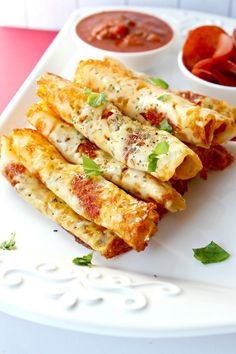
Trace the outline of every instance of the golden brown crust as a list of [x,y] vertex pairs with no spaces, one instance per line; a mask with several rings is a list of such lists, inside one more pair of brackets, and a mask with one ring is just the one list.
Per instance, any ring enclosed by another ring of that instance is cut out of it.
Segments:
[[[156,224],[158,220],[158,214],[155,210],[155,205],[137,200],[100,176],[91,177],[91,180],[94,185],[93,191],[99,191],[95,193],[95,201],[91,208],[90,202],[93,195],[92,193],[89,198],[78,195],[78,191],[73,190],[72,183],[74,179],[84,182],[87,178],[81,166],[68,164],[56,149],[42,136],[36,131],[29,129],[25,129],[21,130],[17,129],[12,132],[10,136],[13,146],[22,163],[34,174],[38,174],[43,183],[59,197],[67,203],[75,212],[91,221],[92,221],[113,231],[132,247],[138,251],[143,250],[148,240],[156,230]],[[96,204],[99,204],[98,209],[94,210]],[[87,186],[83,187],[87,192]],[[129,215],[129,220],[126,216]]]
[[[213,143],[221,143],[225,141],[225,136],[227,141],[228,140],[227,136],[230,135],[231,139],[236,136],[235,126],[236,120],[236,106],[231,105],[225,101],[220,100],[207,96],[201,95],[191,91],[175,91],[178,95],[198,106],[212,110],[228,118],[226,122],[224,122],[219,126],[215,130],[214,134]],[[232,122],[232,125],[228,124],[228,120]],[[232,134],[229,132],[232,131]]]
[[[70,119],[74,126],[80,133],[116,159],[131,168],[148,173],[148,158],[155,148],[157,144],[164,141],[168,142],[169,149],[168,154],[163,154],[158,162],[158,168],[154,171],[150,172],[153,176],[162,181],[167,181],[175,175],[180,179],[188,179],[194,177],[202,167],[201,162],[196,154],[184,144],[171,134],[167,132],[148,125],[144,125],[138,121],[133,120],[129,117],[122,114],[114,105],[107,101],[100,105],[95,107],[91,106],[84,95],[83,90],[76,85],[56,76],[45,73],[38,81],[38,94],[42,91],[45,93],[42,97],[67,121]],[[102,117],[104,112],[106,112],[106,118]]]
[[58,224],[68,232],[74,236],[75,240],[85,246],[98,252],[106,258],[111,258],[120,254],[128,251],[130,248],[125,242],[112,232],[104,228],[84,219],[77,214],[63,201],[48,189],[34,176],[26,169],[14,152],[7,137],[3,137],[2,140],[0,152],[0,165],[2,172],[9,181],[19,195],[32,206],[51,219]]
[[[158,117],[161,114],[169,121],[174,128],[175,134],[182,141],[203,147],[209,148],[212,143],[222,143],[233,138],[236,134],[236,121],[224,114],[223,109],[220,113],[215,110],[205,106],[200,106],[186,99],[181,97],[172,91],[163,89],[145,81],[146,75],[141,76],[127,69],[120,63],[110,58],[105,58],[103,61],[99,60],[91,60],[81,61],[77,68],[74,81],[82,86],[87,86],[91,89],[99,92],[103,91],[107,94],[109,99],[125,114],[133,118],[150,124],[154,124],[154,122],[147,119],[147,114],[150,109],[154,109]],[[168,100],[164,102],[160,102],[157,97],[168,96]]]
[[[82,156],[85,154],[95,161],[100,166],[104,178],[116,184],[131,194],[143,200],[147,201],[151,200],[171,212],[176,212],[185,209],[185,202],[181,195],[174,190],[169,183],[164,183],[158,180],[147,173],[129,168],[127,166],[116,160],[81,135],[75,128],[59,118],[49,108],[43,101],[32,105],[27,113],[29,122],[56,147],[68,161],[77,164],[82,164]],[[107,110],[106,117],[107,119],[110,115]]]

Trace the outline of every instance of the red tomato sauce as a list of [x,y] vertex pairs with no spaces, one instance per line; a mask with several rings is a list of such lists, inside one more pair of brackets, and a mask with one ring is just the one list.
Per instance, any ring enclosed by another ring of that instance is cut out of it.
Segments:
[[98,48],[118,52],[138,52],[151,50],[159,48],[170,42],[173,36],[173,30],[166,22],[156,17],[142,13],[130,11],[111,11],[94,14],[83,19],[76,25],[76,31],[79,37],[86,42]]
[[128,137],[126,144],[124,155],[125,160],[127,163],[128,158],[130,153],[134,152],[136,150],[136,146],[143,146],[144,144],[141,133],[137,132],[131,133]]
[[159,127],[161,122],[166,118],[166,114],[162,113],[163,112],[159,112],[154,108],[150,108],[147,112],[143,113],[141,113],[142,116],[153,125]]
[[16,163],[12,163],[6,167],[5,170],[5,174],[7,178],[13,187],[18,183],[16,177],[20,175],[26,171],[25,167],[21,164]]
[[81,175],[78,175],[73,178],[72,183],[72,189],[78,198],[85,212],[88,216],[89,219],[93,220],[99,217],[100,213],[100,196],[101,190],[100,192],[99,186],[93,179],[89,178],[87,178]]
[[96,158],[96,152],[98,148],[97,147],[95,144],[86,139],[84,139],[84,141],[78,146],[77,151],[78,152],[83,155],[86,155],[91,158]]
[[[154,126],[159,127],[160,127],[160,123],[165,119],[166,119],[166,114],[159,112],[158,111],[156,108],[150,108],[147,112],[141,113],[142,116]],[[175,132],[178,132],[179,129],[168,117],[167,120],[169,124]]]
[[228,152],[225,147],[224,147],[220,145],[213,145],[210,149],[206,149],[192,145],[188,145],[199,157],[203,165],[203,169],[200,172],[200,177],[206,180],[207,178],[207,171],[211,170],[218,171],[223,170],[229,166],[234,162],[234,158],[233,155]]

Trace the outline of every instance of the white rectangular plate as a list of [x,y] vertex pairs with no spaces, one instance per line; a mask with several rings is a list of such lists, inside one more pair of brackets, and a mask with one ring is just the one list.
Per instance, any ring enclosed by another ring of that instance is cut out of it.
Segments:
[[[57,226],[34,210],[16,195],[14,191],[4,178],[0,176],[1,239],[6,239],[12,231],[16,231],[17,250],[12,252],[2,251],[0,255],[0,309],[5,312],[35,321],[60,327],[95,333],[129,336],[155,337],[160,336],[181,336],[236,331],[236,279],[235,275],[236,263],[235,217],[236,199],[236,164],[222,172],[211,173],[207,182],[197,179],[192,182],[187,197],[187,209],[179,214],[167,215],[159,224],[159,232],[151,241],[147,249],[141,253],[131,252],[109,261],[104,259],[98,255],[94,255],[94,267],[90,269],[76,267],[71,262],[73,258],[89,253],[86,249],[74,242],[73,238]],[[8,133],[12,128],[27,126],[25,113],[29,105],[37,99],[34,92],[36,78],[45,71],[50,71],[68,78],[72,79],[77,62],[82,58],[95,57],[94,53],[82,53],[72,41],[71,28],[82,12],[74,12],[64,27],[16,95],[1,117],[0,134]],[[145,8],[147,12],[154,13],[166,19],[178,28],[180,35],[184,35],[190,28],[205,23],[214,23],[231,30],[236,25],[235,21],[225,18],[201,13],[153,8]],[[226,262],[204,266],[194,258],[192,249],[205,246],[213,240],[232,254]],[[166,80],[174,88],[187,88],[176,64],[177,50],[174,50],[164,64],[158,66],[153,72]],[[236,156],[236,143],[227,144],[231,152]],[[92,10],[83,10],[83,16]],[[135,10],[145,10],[141,8],[131,8]]]

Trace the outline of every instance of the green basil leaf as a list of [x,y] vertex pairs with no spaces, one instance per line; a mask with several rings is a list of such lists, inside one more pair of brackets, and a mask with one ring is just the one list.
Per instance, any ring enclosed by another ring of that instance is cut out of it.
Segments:
[[98,165],[91,159],[88,156],[84,155],[82,157],[84,171],[86,175],[90,177],[92,176],[96,176],[101,175],[102,172],[99,165]]
[[92,91],[87,87],[84,88],[84,92],[87,96],[88,95],[92,94]]
[[169,87],[168,83],[167,83],[163,80],[158,77],[151,77],[147,80],[151,83],[162,88],[166,89],[170,88]]
[[161,141],[163,142],[158,143],[154,149],[153,153],[157,155],[157,156],[163,154],[167,154],[169,150],[169,143],[165,141]]
[[202,263],[205,264],[216,263],[221,262],[229,258],[230,256],[231,255],[227,252],[213,241],[206,246],[207,247],[193,249],[194,255],[194,257]]
[[103,104],[106,100],[106,95],[103,91],[102,93],[94,93],[90,94],[89,98],[88,96],[88,100],[87,102],[90,106],[95,107],[97,107]]
[[15,237],[16,233],[14,232],[12,232],[10,238],[7,240],[0,243],[0,249],[3,250],[15,250],[16,248],[16,242]]
[[169,99],[169,95],[165,94],[162,95],[157,97],[157,99],[163,102],[167,102]]
[[93,107],[97,107],[105,103],[106,99],[106,93],[103,92],[99,93],[93,93],[89,88],[85,87],[84,90],[84,92],[88,97],[87,103],[91,106]]
[[93,256],[93,252],[90,253],[82,257],[80,257],[74,258],[72,262],[76,265],[80,266],[84,266],[91,267],[93,266],[92,261]]
[[158,156],[163,154],[167,154],[169,150],[169,143],[165,141],[161,141],[163,142],[158,143],[151,154],[148,157],[148,171],[151,172],[155,172],[157,167]]
[[167,119],[165,118],[166,119],[162,120],[159,126],[159,129],[162,130],[166,131],[172,134],[173,133],[173,129],[171,125],[169,124]]
[[157,158],[156,154],[152,153],[148,156],[148,171],[150,172],[154,172],[156,171],[158,158]]

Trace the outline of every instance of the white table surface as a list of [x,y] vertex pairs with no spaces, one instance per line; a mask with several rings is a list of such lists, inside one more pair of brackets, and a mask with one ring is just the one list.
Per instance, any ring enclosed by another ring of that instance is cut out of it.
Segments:
[[122,338],[85,334],[44,326],[16,318],[0,313],[0,354],[82,354],[90,354],[94,353],[99,354],[157,354],[236,354],[236,333],[234,334],[188,338],[166,339],[142,339]]
[[99,6],[122,6],[126,5],[135,6],[152,6],[176,8],[200,11],[226,16],[230,16],[236,18],[236,0],[206,0],[202,1],[196,0],[111,0],[68,0],[64,1],[52,0],[0,0],[0,25],[15,26],[20,26],[30,28],[60,29],[66,21],[71,12],[79,8]]

